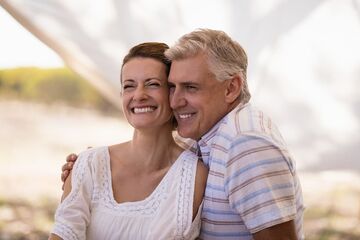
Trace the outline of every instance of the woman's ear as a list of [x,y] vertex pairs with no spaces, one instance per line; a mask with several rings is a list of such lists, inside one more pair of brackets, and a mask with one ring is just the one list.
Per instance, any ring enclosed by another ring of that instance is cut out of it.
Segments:
[[230,79],[226,80],[228,81],[225,95],[225,99],[227,103],[232,103],[236,100],[237,100],[241,93],[242,85],[242,79],[239,75],[235,75]]

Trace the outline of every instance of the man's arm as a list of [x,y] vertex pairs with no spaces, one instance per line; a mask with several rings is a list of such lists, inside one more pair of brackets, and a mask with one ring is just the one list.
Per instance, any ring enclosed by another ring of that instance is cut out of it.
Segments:
[[267,228],[260,231],[252,235],[255,240],[295,240],[299,239],[297,237],[295,225],[293,220],[286,222]]
[[296,197],[295,180],[291,170],[287,161],[287,157],[282,150],[271,142],[255,136],[250,136],[234,143],[229,153],[229,162],[227,163],[226,174],[227,181],[226,186],[228,189],[230,203],[235,207],[242,217],[245,224],[252,233],[255,240],[273,240],[271,239],[289,240],[298,239],[294,220],[294,214],[296,214]]

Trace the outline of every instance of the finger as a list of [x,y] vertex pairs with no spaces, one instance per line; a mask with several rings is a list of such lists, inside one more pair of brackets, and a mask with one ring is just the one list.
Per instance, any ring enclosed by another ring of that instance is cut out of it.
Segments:
[[66,170],[62,172],[61,177],[61,181],[64,182],[65,182],[65,181],[69,174],[69,172],[70,171]]
[[73,167],[74,163],[75,162],[69,162],[64,165],[64,170],[68,170],[71,171]]
[[73,153],[69,155],[68,155],[66,159],[67,162],[72,162],[76,161],[77,157],[77,155]]
[[62,172],[64,172],[66,170],[72,170],[73,164],[75,163],[72,162],[69,162],[65,163],[62,167]]

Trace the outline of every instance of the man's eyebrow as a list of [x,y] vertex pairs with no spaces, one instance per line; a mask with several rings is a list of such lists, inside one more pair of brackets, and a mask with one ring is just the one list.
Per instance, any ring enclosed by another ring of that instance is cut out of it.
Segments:
[[179,83],[183,86],[199,86],[199,83],[188,81],[186,82]]
[[[179,83],[179,85],[187,86],[188,85],[199,85],[199,83],[194,82],[190,81],[187,81]],[[175,85],[173,82],[169,81],[168,80],[168,84],[171,85]]]

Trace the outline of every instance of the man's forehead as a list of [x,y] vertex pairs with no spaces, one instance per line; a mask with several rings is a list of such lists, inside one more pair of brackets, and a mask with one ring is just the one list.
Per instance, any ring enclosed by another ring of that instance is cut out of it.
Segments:
[[194,61],[191,59],[185,59],[183,60],[179,60],[173,61],[170,69],[169,78],[177,78],[186,77],[190,75],[192,76],[197,75],[205,71],[207,71],[207,66],[203,64],[199,61]]

